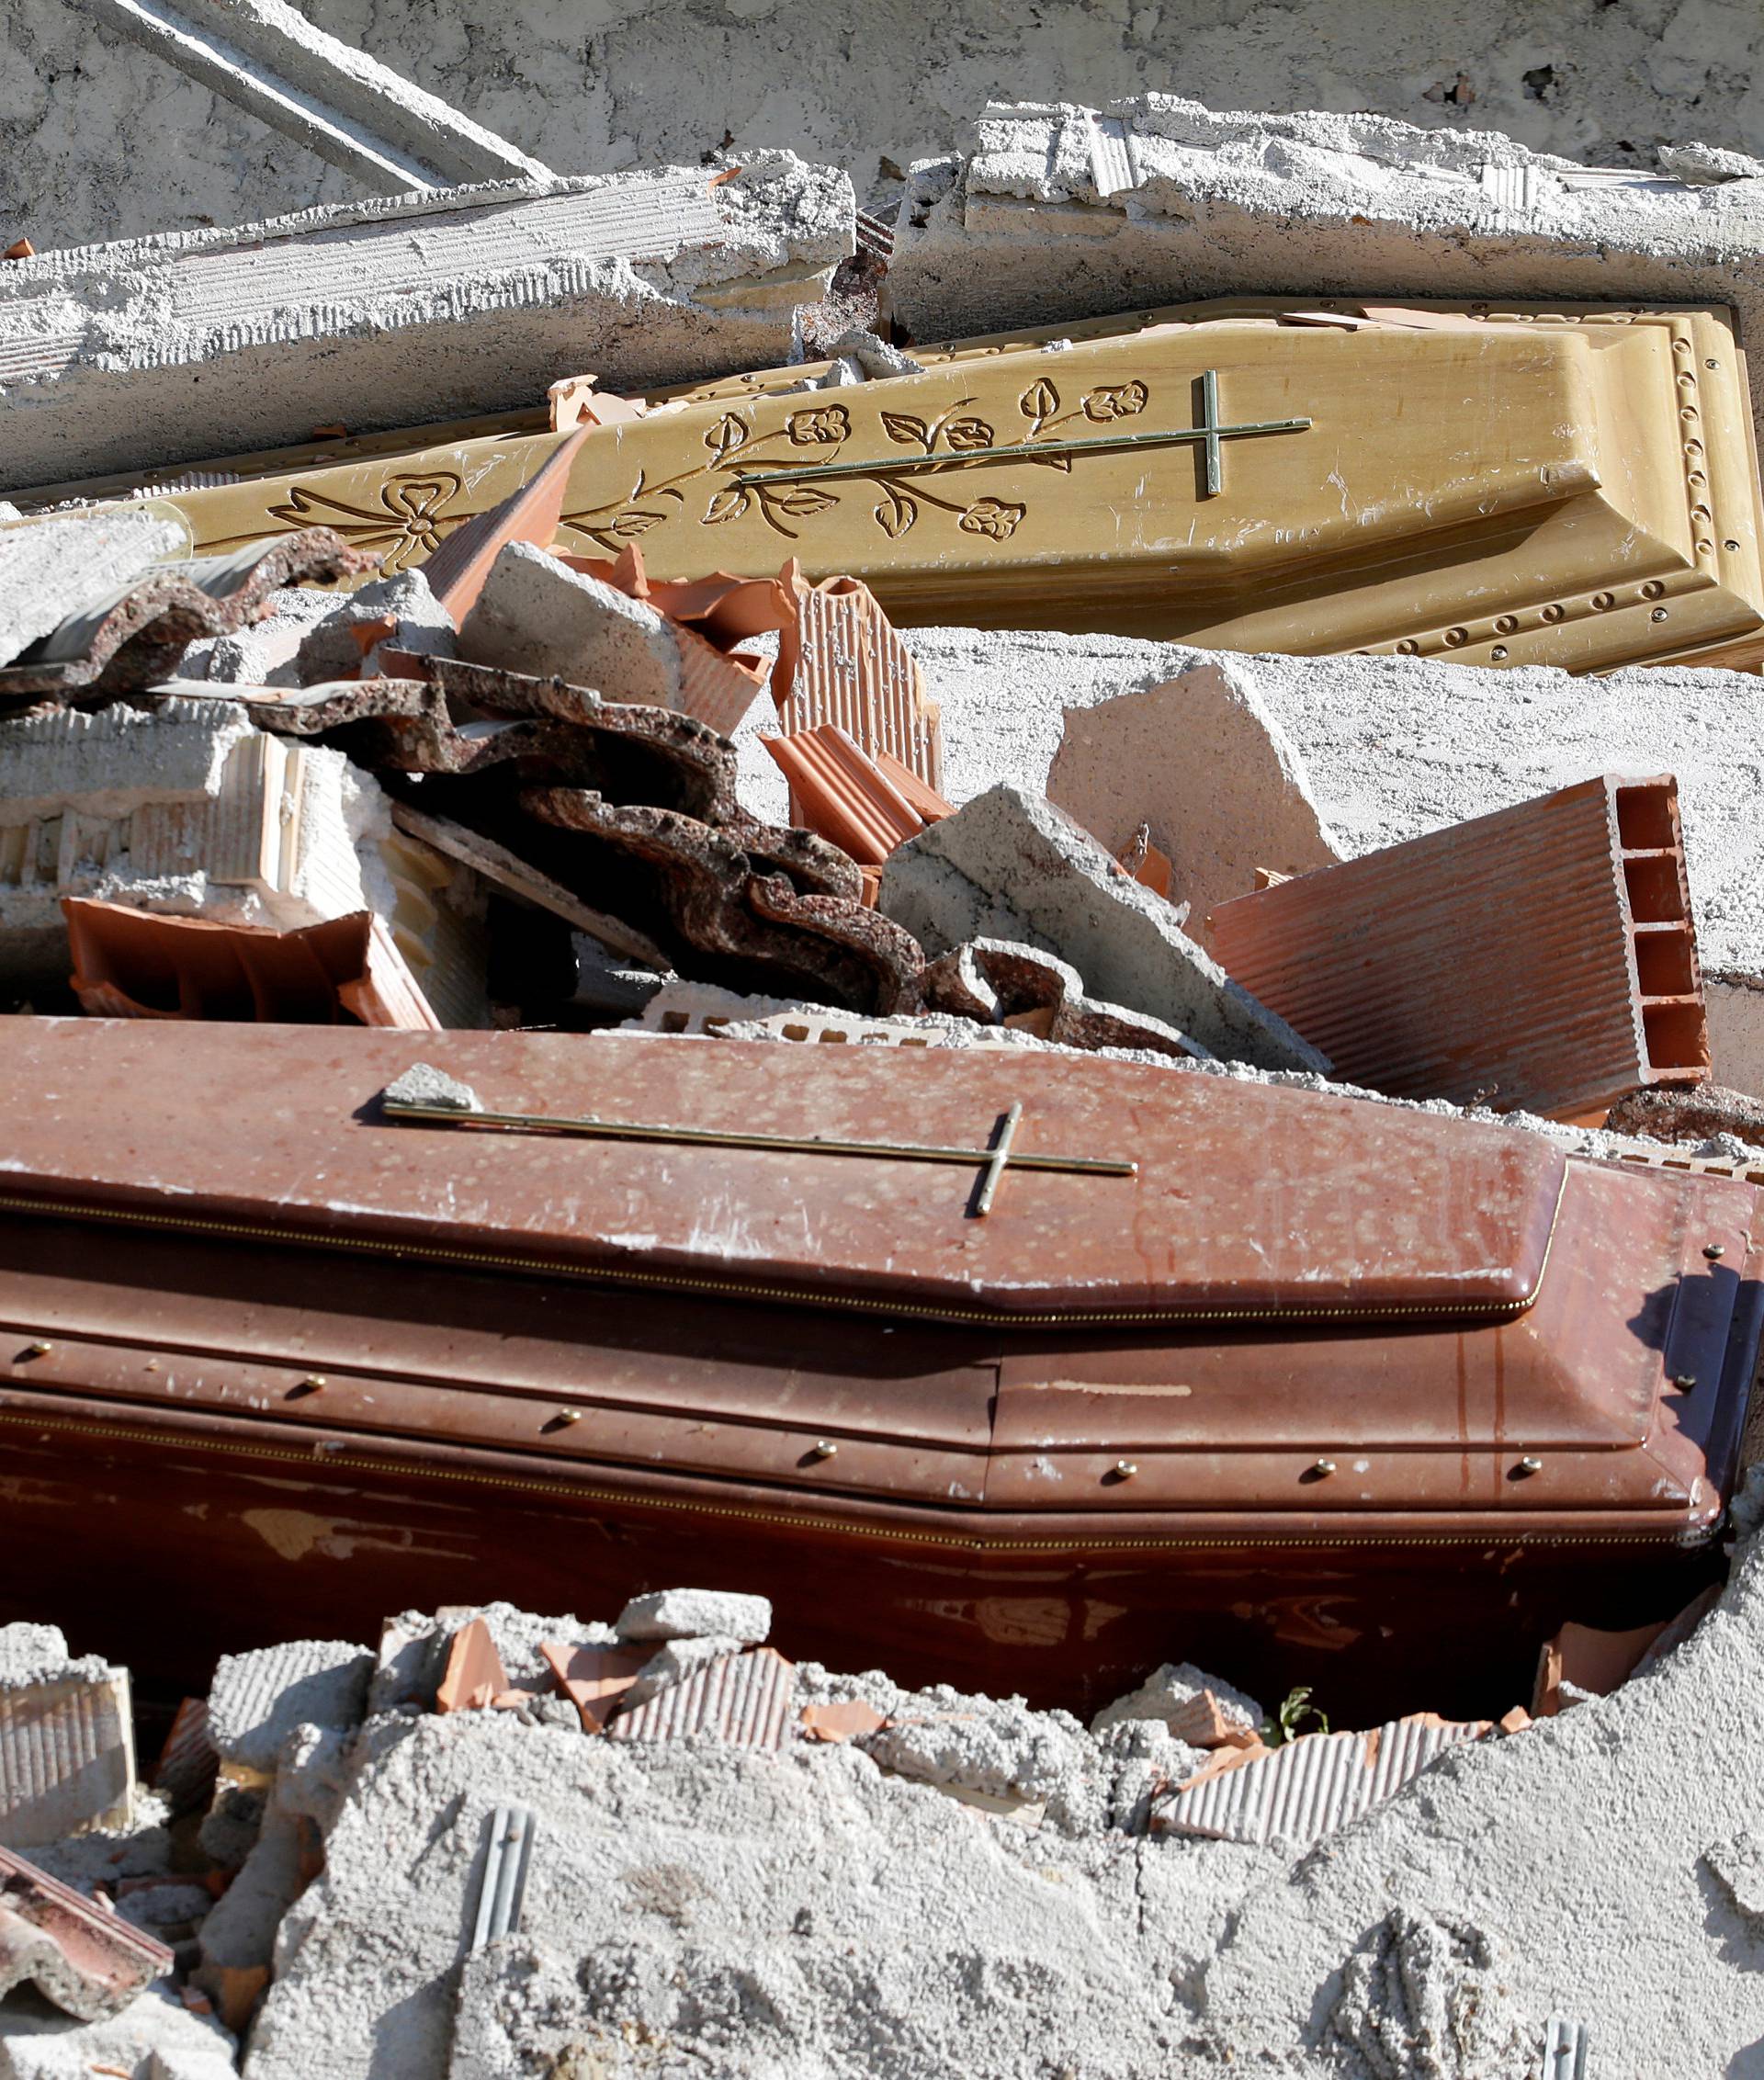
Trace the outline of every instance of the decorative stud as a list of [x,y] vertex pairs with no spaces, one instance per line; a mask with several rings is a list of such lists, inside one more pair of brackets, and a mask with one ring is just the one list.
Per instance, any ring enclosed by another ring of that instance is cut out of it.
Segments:
[[27,1344],[22,1353],[24,1357],[33,1359],[50,1355],[53,1349],[52,1343],[45,1340],[34,1340]]
[[1543,1470],[1543,1459],[1528,1454],[1520,1458],[1514,1469],[1516,1475],[1522,1477],[1528,1477]]
[[1319,1458],[1314,1462],[1308,1471],[1311,1477],[1317,1479],[1328,1478],[1337,1473],[1337,1462],[1328,1458]]
[[1125,1460],[1118,1460],[1114,1469],[1114,1475],[1117,1479],[1124,1480],[1131,1479],[1137,1475],[1138,1469],[1136,1463]]
[[819,1440],[811,1446],[809,1454],[814,1460],[822,1461],[831,1459],[837,1454],[838,1447],[835,1442],[826,1440]]
[[1698,1384],[1697,1376],[1690,1373],[1679,1373],[1673,1376],[1672,1385],[1677,1391],[1688,1393],[1694,1390]]
[[1724,1257],[1724,1246],[1718,1243],[1709,1243],[1702,1248],[1702,1254],[1706,1260],[1717,1260]]
[[557,1422],[565,1425],[574,1424],[582,1419],[582,1410],[572,1407],[559,1410],[555,1419]]

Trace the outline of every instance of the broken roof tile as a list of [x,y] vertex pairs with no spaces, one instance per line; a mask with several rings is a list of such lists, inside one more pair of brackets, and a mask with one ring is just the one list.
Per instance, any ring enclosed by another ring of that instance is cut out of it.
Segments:
[[[759,740],[789,781],[793,820],[820,834],[861,865],[878,868],[893,851],[936,819],[922,812],[842,727],[827,723],[786,736],[764,736]],[[938,815],[951,814],[951,805],[940,801]]]
[[[918,665],[866,585],[848,576],[798,588],[797,656],[787,682],[775,677],[774,688],[784,727],[792,735],[825,724],[838,725],[864,752],[894,760],[940,797],[943,785],[940,710],[927,696]],[[787,663],[781,650],[780,674]]]
[[73,961],[71,986],[87,1012],[111,1017],[242,1020],[296,1024],[348,1023],[417,1030],[439,1030],[439,1022],[381,920],[368,910],[288,931],[150,913],[123,904],[68,898],[62,900]]
[[838,1702],[804,1705],[799,1714],[799,1724],[806,1737],[825,1744],[839,1744],[878,1731],[888,1724],[888,1715],[859,1699]]
[[483,1618],[474,1618],[453,1636],[445,1672],[438,1689],[435,1710],[439,1713],[491,1708],[511,1687],[489,1625]]
[[81,2020],[95,2020],[117,2013],[157,1977],[172,1969],[175,1954],[166,1946],[11,1851],[0,1848],[0,1999],[22,1983],[32,1982],[46,1999]]
[[608,1734],[617,1740],[666,1740],[709,1733],[734,1746],[777,1752],[789,1728],[796,1687],[796,1665],[768,1646],[718,1658],[612,1722]]
[[545,550],[558,531],[572,465],[592,427],[583,425],[561,439],[522,487],[493,507],[471,518],[450,533],[423,567],[430,589],[458,627],[473,608],[501,550],[511,542],[525,542]]
[[1305,1735],[1276,1748],[1229,1750],[1161,1804],[1154,1822],[1159,1830],[1260,1845],[1275,1841],[1305,1848],[1390,1797],[1452,1747],[1481,1737],[1489,1731],[1488,1722],[1457,1723],[1423,1712],[1365,1732]]
[[1223,902],[1210,916],[1210,945],[1228,974],[1330,1057],[1339,1078],[1387,1094],[1573,1117],[1598,1113],[1638,1086],[1706,1081],[1711,1061],[1674,779],[1603,776]]
[[576,1706],[585,1733],[602,1733],[624,1695],[635,1682],[649,1657],[649,1650],[637,1651],[604,1645],[543,1642],[538,1650],[554,1673],[561,1689]]

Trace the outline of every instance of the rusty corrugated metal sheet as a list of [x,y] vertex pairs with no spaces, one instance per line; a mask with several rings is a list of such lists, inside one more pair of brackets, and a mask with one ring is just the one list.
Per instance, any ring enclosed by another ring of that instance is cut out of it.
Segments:
[[1393,1095],[1571,1115],[1600,1110],[1642,1084],[1705,1081],[1711,1066],[1674,780],[1603,777],[1260,890],[1221,906],[1210,917],[1210,947],[1230,975],[1330,1057],[1341,1080]]
[[788,698],[779,704],[786,729],[793,734],[829,723],[840,726],[865,753],[887,753],[933,790],[942,793],[940,711],[927,697],[916,662],[865,584],[852,579],[840,578],[802,589],[798,598],[799,660]]
[[710,1732],[732,1746],[774,1751],[780,1749],[793,1715],[796,1687],[796,1666],[772,1648],[763,1647],[718,1659],[614,1720],[607,1733],[619,1740],[668,1740]]
[[1456,1723],[1419,1713],[1366,1732],[1309,1735],[1203,1777],[1177,1794],[1160,1817],[1159,1826],[1173,1832],[1257,1844],[1278,1840],[1304,1848],[1390,1797],[1448,1749],[1487,1733],[1487,1722]]

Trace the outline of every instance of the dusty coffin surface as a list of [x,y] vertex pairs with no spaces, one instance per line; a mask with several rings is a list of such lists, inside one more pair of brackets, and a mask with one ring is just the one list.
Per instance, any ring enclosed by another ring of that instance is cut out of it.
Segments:
[[[796,367],[696,387],[645,418],[594,428],[572,459],[560,540],[606,556],[640,537],[647,573],[661,583],[727,571],[769,577],[787,553],[814,579],[843,573],[864,580],[893,620],[1157,634],[1228,650],[1419,654],[1494,666],[1549,662],[1581,671],[1668,656],[1750,662],[1764,626],[1757,476],[1743,355],[1725,308],[1439,303],[1295,323],[1294,299],[1250,298],[1177,306],[926,349],[922,371],[802,396]],[[167,493],[198,547],[320,518],[396,562],[415,560],[532,472],[549,438],[512,423],[498,432],[429,427],[356,450],[217,458],[209,466],[238,480]],[[408,499],[422,504],[421,527],[393,524]]]
[[[203,1507],[130,1566],[164,1577],[168,1664],[294,1622],[357,1636],[383,1608],[498,1594],[602,1600],[684,1578],[760,1589],[789,1617],[786,1651],[842,1650],[1051,1697],[1100,1696],[1156,1661],[1175,1630],[1193,1654],[1229,1643],[1241,1667],[1344,1656],[1373,1702],[1456,1709],[1455,1686],[1494,1665],[1515,1690],[1560,1617],[1667,1615],[1693,1593],[1724,1502],[1760,1329],[1750,1186],[1571,1162],[1535,1136],[1334,1097],[1120,1063],[531,1034],[424,1034],[15,1019],[0,1034],[6,1091],[0,1459],[22,1495],[0,1522],[0,1582],[28,1606],[38,1543],[72,1493],[101,1481],[114,1504],[57,1572],[55,1611],[102,1644],[133,1508]],[[1134,1178],[1007,1170],[987,1215],[970,1214],[973,1167],[520,1134],[384,1119],[377,1094],[417,1061],[435,1060],[497,1111],[981,1147],[1019,1102],[1018,1151],[1136,1159]]]

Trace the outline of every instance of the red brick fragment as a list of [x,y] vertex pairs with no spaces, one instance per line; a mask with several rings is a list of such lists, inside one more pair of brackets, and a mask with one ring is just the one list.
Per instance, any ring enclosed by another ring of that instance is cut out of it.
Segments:
[[806,1737],[828,1744],[841,1743],[877,1731],[889,1723],[887,1715],[862,1701],[804,1705],[798,1719]]
[[579,1712],[585,1732],[600,1734],[650,1656],[643,1652],[586,1645],[577,1645],[547,1641],[539,1650]]
[[437,1690],[436,1710],[443,1713],[464,1709],[489,1709],[498,1696],[508,1691],[511,1686],[487,1622],[481,1618],[472,1620],[454,1636],[445,1674]]

